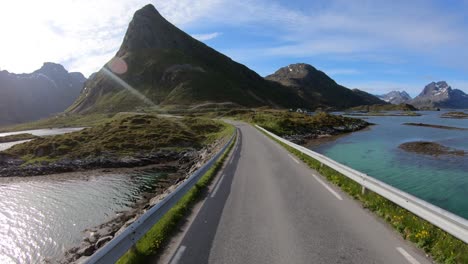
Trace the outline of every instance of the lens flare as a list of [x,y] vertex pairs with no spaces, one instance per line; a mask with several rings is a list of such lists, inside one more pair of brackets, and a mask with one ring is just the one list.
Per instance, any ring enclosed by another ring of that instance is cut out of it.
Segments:
[[158,106],[140,92],[131,86],[115,74],[110,70],[103,66],[102,71],[102,72],[112,80],[124,88],[132,94],[144,102],[144,103],[153,107],[154,107]]
[[113,73],[118,74],[123,74],[127,72],[128,70],[128,66],[127,64],[122,58],[118,57],[114,57],[107,65],[107,66]]

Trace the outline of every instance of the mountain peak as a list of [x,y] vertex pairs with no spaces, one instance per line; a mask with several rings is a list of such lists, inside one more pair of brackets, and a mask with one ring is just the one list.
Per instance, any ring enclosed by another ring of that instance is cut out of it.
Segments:
[[392,91],[388,93],[380,96],[378,96],[378,97],[387,102],[393,104],[400,104],[405,103],[412,99],[409,94],[405,91]]
[[412,102],[412,104],[420,108],[433,108],[437,107],[450,108],[464,108],[468,107],[468,96],[463,91],[456,89],[452,89],[452,87],[444,81],[440,81],[436,82],[432,82],[425,86],[423,90]]
[[279,69],[273,74],[266,77],[267,80],[273,81],[297,90],[298,94],[309,102],[311,106],[315,107],[320,106],[333,106],[341,109],[361,105],[384,103],[384,102],[373,96],[365,92],[359,90],[353,91],[336,83],[335,81],[323,72],[308,64],[304,63],[296,63]]
[[122,44],[117,54],[118,57],[122,57],[129,52],[156,49],[187,49],[189,45],[187,41],[188,35],[180,30],[165,19],[157,10],[153,5],[149,4],[135,12],[132,20],[129,25]]
[[438,95],[442,94],[443,93],[449,93],[447,92],[451,91],[451,87],[444,81],[439,81],[437,82],[432,82],[425,86],[423,90],[419,96]]
[[311,65],[304,63],[295,63],[297,64],[292,64],[285,67],[279,69],[275,74],[281,74],[289,76],[289,78],[305,78],[310,75],[318,72],[318,70]]
[[156,8],[155,8],[153,4],[148,4],[146,5],[140,9],[135,12],[135,15],[142,13],[155,13],[159,14],[159,13]]
[[45,62],[42,67],[38,70],[34,71],[37,73],[44,73],[44,74],[48,73],[57,72],[64,73],[68,73],[68,71],[60,64],[49,62]]

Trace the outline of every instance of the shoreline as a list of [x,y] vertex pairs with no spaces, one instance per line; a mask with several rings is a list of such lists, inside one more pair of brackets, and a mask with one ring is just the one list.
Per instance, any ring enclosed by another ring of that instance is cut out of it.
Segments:
[[[163,166],[168,164],[154,164],[140,167],[126,168],[118,168],[106,169],[104,168],[85,171],[88,173],[95,172],[111,174],[117,172],[126,174],[154,170],[164,168],[179,168],[174,171],[164,171],[168,172],[167,176],[158,180],[158,186],[154,191],[142,193],[140,198],[132,206],[129,210],[115,212],[115,216],[105,222],[93,227],[89,227],[81,232],[84,236],[81,243],[70,248],[65,251],[60,259],[56,260],[59,263],[75,263],[83,261],[116,236],[122,232],[148,210],[159,202],[174,190],[190,175],[209,160],[215,153],[221,149],[226,139],[223,138],[197,152],[197,156],[189,158],[186,157],[182,165],[177,161],[173,162],[175,166]],[[83,173],[81,172],[72,172],[66,175]],[[157,172],[165,172],[160,170]]]

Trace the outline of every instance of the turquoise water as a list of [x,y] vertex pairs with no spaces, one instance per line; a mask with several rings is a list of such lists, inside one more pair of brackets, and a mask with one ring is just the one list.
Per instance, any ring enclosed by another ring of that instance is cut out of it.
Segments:
[[406,122],[414,122],[468,128],[468,119],[444,119],[439,116],[444,112],[421,112],[424,116],[416,117],[368,117],[367,121],[376,124],[367,130],[350,134],[335,141],[316,146],[312,149],[337,161],[371,176],[431,203],[468,219],[468,156],[442,156],[438,157],[409,153],[397,148],[401,143],[420,140],[437,142],[443,145],[468,151],[468,131],[438,129],[401,125]]

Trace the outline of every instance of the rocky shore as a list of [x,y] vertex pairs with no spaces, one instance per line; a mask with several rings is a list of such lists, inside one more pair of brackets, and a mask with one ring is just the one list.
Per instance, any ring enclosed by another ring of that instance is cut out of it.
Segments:
[[193,160],[197,154],[197,150],[186,150],[182,152],[170,151],[163,150],[151,153],[138,154],[133,156],[121,157],[110,154],[104,154],[99,157],[93,157],[73,160],[65,159],[53,162],[43,162],[27,164],[22,160],[14,156],[4,153],[0,153],[0,177],[25,176],[33,176],[53,174],[80,171],[105,168],[124,168],[139,167],[154,164],[166,164],[175,163],[175,165],[168,165],[168,168],[174,166],[178,168],[182,165],[185,166],[191,166],[185,162],[189,160]]
[[294,143],[301,145],[305,144],[311,140],[316,139],[333,136],[335,136],[347,133],[358,131],[368,127],[371,124],[365,121],[361,120],[361,122],[355,122],[351,124],[347,124],[342,126],[338,126],[325,128],[316,129],[316,130],[301,134],[286,135],[282,137]]
[[[157,160],[161,166],[150,168],[159,172],[164,171],[169,172],[168,176],[158,182],[158,187],[151,193],[146,193],[134,204],[133,208],[127,211],[117,212],[115,217],[104,223],[98,226],[87,229],[83,231],[83,241],[78,245],[66,251],[63,258],[57,261],[60,263],[82,263],[95,252],[104,245],[122,232],[148,210],[177,188],[182,182],[196,170],[204,164],[216,153],[220,150],[226,141],[224,139],[210,145],[198,151],[183,152],[177,155],[173,153],[172,158],[180,158],[175,162],[164,163],[162,160]],[[123,164],[136,164],[147,163],[146,159],[145,161],[125,163]],[[148,171],[148,169],[143,169],[143,171]],[[118,163],[110,163],[115,165]]]

